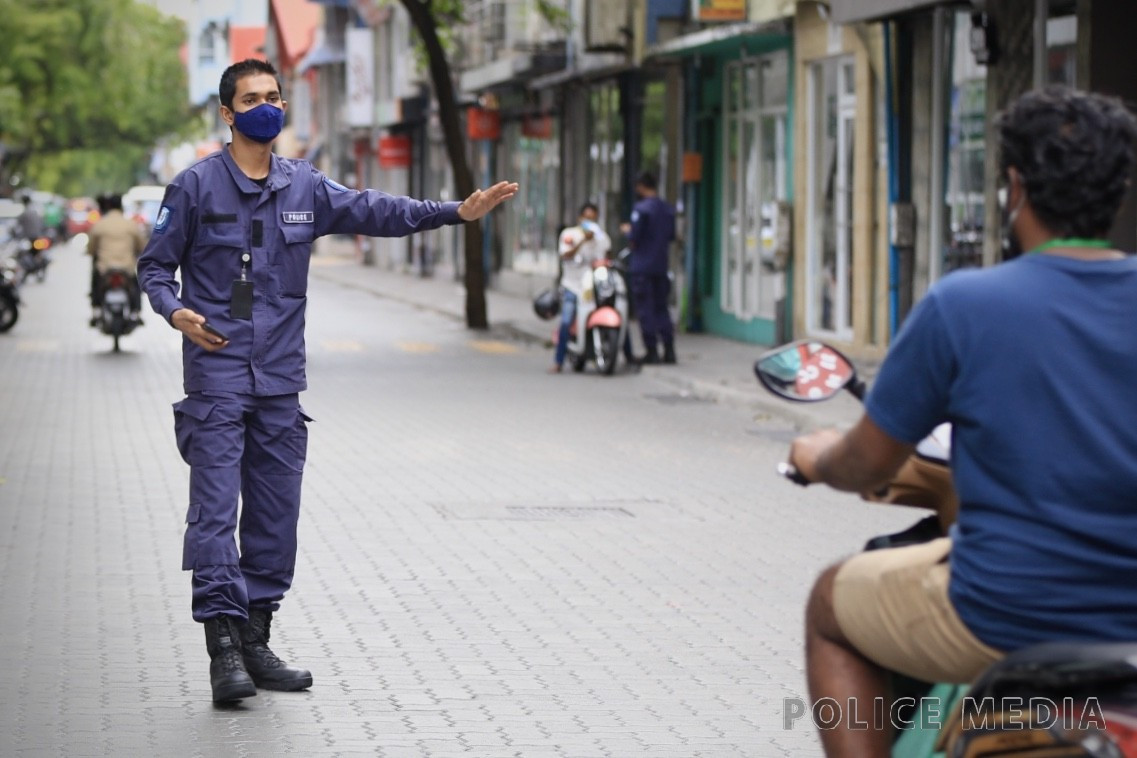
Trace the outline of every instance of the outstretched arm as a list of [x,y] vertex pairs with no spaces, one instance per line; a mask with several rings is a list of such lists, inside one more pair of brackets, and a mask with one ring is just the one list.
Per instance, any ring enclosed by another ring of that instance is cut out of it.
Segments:
[[516,193],[518,185],[503,181],[486,190],[476,191],[463,202],[442,202],[392,195],[372,189],[356,191],[335,183],[313,168],[316,184],[314,196],[315,206],[315,236],[336,233],[358,234],[383,237],[399,237],[441,227],[476,220]]

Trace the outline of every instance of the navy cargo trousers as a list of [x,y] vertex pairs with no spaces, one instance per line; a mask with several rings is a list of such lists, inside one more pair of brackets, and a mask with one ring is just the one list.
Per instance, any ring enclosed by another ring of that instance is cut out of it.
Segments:
[[300,406],[298,394],[262,397],[224,392],[194,392],[174,405],[175,431],[179,452],[190,467],[189,506],[187,510],[182,569],[192,571],[192,615],[197,622],[224,614],[246,619],[250,606],[274,612],[292,582],[295,567],[302,472],[306,456],[309,418]]

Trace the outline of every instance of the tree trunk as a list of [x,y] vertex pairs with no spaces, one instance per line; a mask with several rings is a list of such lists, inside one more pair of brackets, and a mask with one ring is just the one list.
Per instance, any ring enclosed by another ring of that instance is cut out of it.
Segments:
[[[461,120],[452,79],[450,66],[438,36],[437,23],[428,4],[418,0],[400,0],[420,36],[428,56],[430,72],[436,95],[448,155],[453,171],[458,199],[465,199],[476,189],[466,154],[466,144],[461,131]],[[465,278],[467,327],[474,329],[484,329],[488,327],[485,293],[485,287],[481,225],[479,221],[465,223]]]

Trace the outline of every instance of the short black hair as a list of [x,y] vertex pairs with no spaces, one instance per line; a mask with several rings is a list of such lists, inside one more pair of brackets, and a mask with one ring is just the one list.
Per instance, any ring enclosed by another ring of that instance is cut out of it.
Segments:
[[648,171],[644,171],[637,176],[636,183],[637,186],[642,186],[650,190],[656,190],[658,186],[658,183],[655,175]]
[[1004,176],[1012,166],[1018,172],[1030,204],[1041,223],[1050,231],[1062,237],[1103,237],[1108,234],[1127,190],[1134,161],[1134,147],[1137,142],[1137,120],[1117,98],[1075,90],[1064,86],[1051,86],[1029,92],[1014,101],[998,118],[1000,170]]
[[599,209],[597,205],[590,201],[582,204],[578,212],[578,216],[583,215],[586,210],[590,210],[594,211],[599,216]]
[[270,74],[276,79],[277,87],[283,98],[283,90],[279,76],[275,68],[269,62],[260,59],[250,58],[233,64],[226,68],[221,77],[218,91],[220,103],[232,111],[237,84],[240,79],[250,75],[261,74]]
[[123,210],[122,195],[115,193],[110,193],[100,198],[100,204],[105,204],[105,210],[102,212],[107,212],[111,210]]

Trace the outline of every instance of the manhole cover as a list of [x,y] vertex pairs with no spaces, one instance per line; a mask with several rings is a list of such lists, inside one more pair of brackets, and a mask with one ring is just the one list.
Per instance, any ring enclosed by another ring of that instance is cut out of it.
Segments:
[[507,506],[505,509],[511,518],[522,520],[577,519],[598,518],[634,518],[634,514],[626,509],[618,507],[543,506]]
[[654,519],[674,517],[681,514],[674,505],[651,499],[635,499],[631,500],[611,500],[594,502],[510,503],[461,502],[457,503],[431,503],[432,507],[446,520],[546,521],[609,520],[637,519],[637,514],[649,516]]
[[668,405],[695,404],[709,404],[715,401],[711,398],[684,391],[679,393],[647,394],[643,397]]

